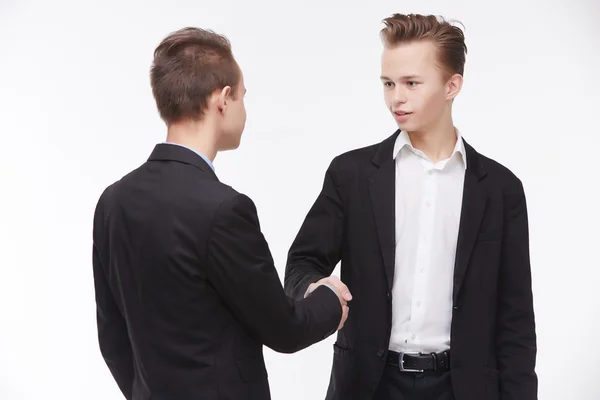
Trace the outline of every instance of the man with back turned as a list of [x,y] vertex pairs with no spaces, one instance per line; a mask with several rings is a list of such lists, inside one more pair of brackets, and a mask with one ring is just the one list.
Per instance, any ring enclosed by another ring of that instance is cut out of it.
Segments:
[[261,232],[255,206],[251,199],[219,181],[212,165],[217,152],[238,148],[246,117],[243,99],[246,90],[241,69],[233,57],[229,41],[225,37],[202,29],[186,28],[169,35],[156,49],[151,74],[152,89],[160,115],[168,127],[167,141],[156,146],[145,163],[105,189],[96,206],[93,231],[93,265],[96,294],[98,331],[101,353],[126,399],[269,400],[270,394],[263,354],[263,344],[279,352],[295,352],[327,337],[343,326],[351,297],[345,285],[335,278],[325,281],[305,299],[296,301],[286,296],[276,271],[269,248]]

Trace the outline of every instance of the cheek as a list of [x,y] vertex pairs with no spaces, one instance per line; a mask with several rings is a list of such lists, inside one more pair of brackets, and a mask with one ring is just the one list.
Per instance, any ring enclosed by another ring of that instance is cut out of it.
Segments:
[[393,98],[393,93],[390,91],[385,91],[384,94],[384,101],[387,108],[390,108],[392,104],[393,101],[392,96]]
[[247,118],[247,113],[245,107],[242,107],[241,118],[241,124],[244,126]]
[[435,114],[435,110],[439,109],[443,103],[439,101],[440,97],[438,93],[424,92],[417,100],[415,105],[419,108],[420,111],[427,111],[428,114]]

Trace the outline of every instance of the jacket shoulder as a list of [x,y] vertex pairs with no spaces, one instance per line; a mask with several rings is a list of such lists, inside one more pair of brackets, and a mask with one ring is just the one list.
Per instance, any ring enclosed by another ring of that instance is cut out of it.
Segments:
[[478,153],[478,156],[483,169],[488,175],[488,179],[492,179],[494,183],[502,186],[508,189],[513,188],[518,188],[522,187],[522,181],[513,171],[503,164],[494,159]]
[[349,173],[358,169],[365,170],[363,169],[373,167],[373,161],[377,154],[381,149],[385,149],[393,145],[392,137],[390,137],[381,142],[346,151],[334,157],[330,164],[330,168],[341,174]]
[[486,179],[491,191],[503,197],[504,202],[509,210],[520,210],[525,203],[525,192],[523,184],[521,180],[510,168],[491,158],[478,153],[477,155],[481,166],[486,175]]
[[380,142],[353,149],[340,154],[333,158],[329,167],[328,173],[334,177],[337,177],[347,183],[353,182],[357,179],[368,177],[376,170],[378,165],[383,164],[387,158],[392,159],[392,155],[394,144],[398,134],[398,131]]
[[331,162],[341,166],[344,165],[359,163],[364,162],[371,162],[372,159],[376,152],[377,148],[380,144],[378,143],[347,151],[336,156]]

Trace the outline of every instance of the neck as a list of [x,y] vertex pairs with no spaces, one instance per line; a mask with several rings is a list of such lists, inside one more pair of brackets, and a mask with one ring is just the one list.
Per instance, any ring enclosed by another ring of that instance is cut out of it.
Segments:
[[206,157],[213,163],[218,151],[217,140],[217,132],[213,124],[206,120],[201,121],[186,121],[170,124],[168,128],[167,141],[185,146],[194,149]]
[[457,141],[457,135],[451,118],[441,121],[437,125],[421,131],[407,132],[410,138],[412,146],[420,150],[428,156],[434,163],[448,158],[451,156]]

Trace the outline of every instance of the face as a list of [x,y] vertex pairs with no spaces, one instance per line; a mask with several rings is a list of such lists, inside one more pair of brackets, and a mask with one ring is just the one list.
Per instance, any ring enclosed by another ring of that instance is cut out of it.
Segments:
[[452,99],[459,93],[462,83],[462,77],[456,74],[446,79],[446,75],[437,63],[437,49],[430,41],[418,41],[385,48],[382,57],[381,79],[384,87],[384,97],[386,105],[395,119],[400,129],[409,132],[421,132],[430,130],[446,118],[450,118],[451,105]]
[[246,93],[246,89],[244,83],[243,75],[240,70],[240,81],[237,86],[235,94],[229,86],[222,90],[219,97],[219,105],[221,124],[220,134],[218,142],[218,147],[220,151],[237,149],[239,147],[246,120],[246,111],[244,101],[244,97]]

